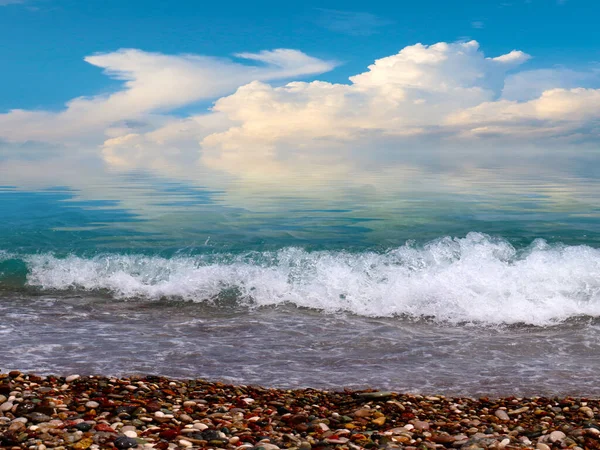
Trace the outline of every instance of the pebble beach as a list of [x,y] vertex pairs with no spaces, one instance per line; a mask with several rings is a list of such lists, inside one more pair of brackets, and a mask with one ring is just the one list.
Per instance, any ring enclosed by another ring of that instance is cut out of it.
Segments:
[[569,397],[493,398],[455,398],[436,395],[413,395],[384,391],[328,391],[312,389],[287,390],[195,380],[182,380],[155,376],[120,378],[71,375],[66,377],[33,375],[12,371],[0,374],[0,447],[4,449],[62,449],[91,450],[108,448],[125,449],[195,449],[199,448],[272,450],[285,449],[442,449],[509,449],[524,448],[544,450],[561,448],[584,449],[600,449],[600,400]]

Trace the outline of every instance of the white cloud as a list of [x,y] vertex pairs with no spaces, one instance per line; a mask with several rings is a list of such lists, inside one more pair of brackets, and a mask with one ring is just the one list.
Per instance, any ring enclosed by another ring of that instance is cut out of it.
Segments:
[[395,55],[377,60],[366,72],[350,77],[351,84],[335,84],[316,81],[309,83],[290,83],[280,88],[256,81],[240,88],[233,95],[219,99],[213,109],[237,124],[224,131],[211,134],[202,140],[202,161],[214,168],[245,177],[261,173],[284,178],[299,167],[310,164],[331,169],[336,164],[344,166],[355,164],[348,156],[352,149],[364,138],[376,145],[377,137],[395,136],[398,145],[418,146],[418,141],[455,134],[454,125],[446,126],[446,118],[454,113],[496,100],[501,94],[506,72],[529,59],[527,54],[516,51],[494,58],[486,58],[475,41],[452,44],[441,43],[429,46],[419,44],[405,48]]
[[252,66],[224,59],[194,55],[181,55],[175,56],[144,52],[133,49],[124,49],[116,52],[93,55],[85,58],[86,62],[103,69],[109,77],[124,81],[124,88],[112,94],[77,98],[70,101],[65,110],[59,113],[36,111],[14,110],[0,116],[0,138],[11,141],[24,141],[28,140],[62,142],[76,138],[95,138],[94,132],[103,134],[106,128],[122,121],[142,118],[152,113],[165,112],[206,99],[211,99],[230,92],[239,86],[254,80],[274,80],[321,73],[332,69],[336,64],[314,58],[295,50],[280,49],[271,51],[264,51],[258,54],[244,53],[236,56],[243,59],[260,63]]
[[[247,181],[238,185],[256,186],[258,182],[279,182],[281,186],[291,185],[291,180],[321,184],[326,180],[346,180],[382,188],[384,181],[396,177],[400,182],[415,183],[428,171],[443,173],[435,178],[458,187],[458,178],[478,179],[490,176],[485,167],[510,157],[523,161],[529,154],[536,157],[559,146],[575,150],[584,141],[599,141],[600,93],[595,72],[577,72],[566,69],[519,70],[530,57],[517,49],[496,57],[486,57],[476,41],[407,46],[396,54],[376,60],[365,72],[352,76],[349,83],[305,82],[293,81],[279,87],[268,81],[322,72],[333,67],[333,63],[316,59],[297,51],[286,50],[236,55],[254,61],[254,66],[227,60],[196,56],[171,56],[128,50],[88,57],[86,61],[104,69],[109,76],[125,81],[123,89],[111,95],[76,99],[60,114],[41,111],[16,111],[0,116],[0,138],[13,141],[46,141],[63,145],[88,139],[88,147],[110,167],[119,170],[146,169],[172,177],[207,181],[206,174],[212,172]],[[194,102],[220,96],[207,113],[181,118],[168,112]],[[531,171],[563,170],[557,158],[552,168],[531,164]],[[522,163],[518,170],[527,171]]]

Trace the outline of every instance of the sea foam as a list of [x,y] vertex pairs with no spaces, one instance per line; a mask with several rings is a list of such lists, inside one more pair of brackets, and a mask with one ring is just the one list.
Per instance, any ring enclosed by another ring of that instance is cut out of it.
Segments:
[[383,252],[308,251],[298,248],[286,248],[275,252],[251,253],[242,255],[178,256],[169,258],[139,255],[103,254],[88,258],[73,256],[59,258],[51,254],[22,256],[28,267],[27,284],[46,290],[105,290],[116,298],[179,299],[210,303],[224,292],[236,292],[236,301],[253,306],[263,306],[287,303],[332,313],[342,311],[372,317],[405,316],[452,323],[551,325],[576,316],[600,317],[600,250],[585,246],[568,246],[537,240],[526,248],[518,250],[505,240],[478,233],[470,233],[464,238],[445,237],[420,246],[411,243]]

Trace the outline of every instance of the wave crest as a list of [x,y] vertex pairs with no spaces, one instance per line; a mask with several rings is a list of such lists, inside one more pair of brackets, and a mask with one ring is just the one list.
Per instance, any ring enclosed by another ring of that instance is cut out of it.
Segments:
[[195,301],[210,301],[226,290],[235,289],[239,301],[261,306],[288,303],[329,312],[345,311],[360,315],[377,317],[401,315],[432,318],[438,321],[454,323],[471,322],[493,324],[523,323],[537,325],[557,323],[576,316],[600,316],[600,250],[585,246],[552,245],[538,239],[525,249],[517,250],[508,241],[478,233],[471,233],[463,238],[445,237],[421,246],[410,243],[383,253],[373,252],[354,253],[339,251],[310,252],[297,248],[286,248],[278,251],[237,255],[159,257],[139,255],[104,254],[89,258],[74,256],[59,258],[51,254],[30,255],[23,258],[28,266],[27,284],[43,289],[109,290],[117,298],[177,298]]

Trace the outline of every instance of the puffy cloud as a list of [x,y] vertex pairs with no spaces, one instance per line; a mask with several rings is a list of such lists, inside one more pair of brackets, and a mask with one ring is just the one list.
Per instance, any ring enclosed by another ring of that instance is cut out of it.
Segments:
[[317,166],[332,167],[331,161],[348,165],[347,156],[364,138],[374,144],[378,136],[397,136],[397,145],[413,147],[419,143],[414,138],[427,139],[455,132],[444,122],[450,114],[490,102],[501,96],[505,75],[511,69],[526,61],[530,57],[519,50],[494,58],[486,58],[475,41],[451,44],[441,43],[430,46],[419,44],[402,49],[398,54],[377,60],[366,72],[350,77],[351,84],[335,84],[317,81],[309,83],[293,82],[279,88],[257,81],[239,88],[235,93],[216,102],[213,111],[227,117],[237,124],[224,131],[208,135],[202,142],[202,161],[212,167],[235,173],[240,176],[251,176],[254,172],[267,173],[271,176],[287,177],[289,172],[311,161]]
[[582,133],[597,137],[600,130],[598,123],[600,119],[600,89],[574,88],[576,89],[553,89],[544,91],[540,97],[526,102],[502,100],[495,102],[487,102],[472,108],[461,111],[449,116],[446,122],[462,130],[463,135],[469,134],[482,136],[489,135],[502,135],[514,137],[529,138],[534,137],[538,139],[551,137],[558,138],[572,136],[578,139],[583,138]]
[[241,86],[232,94],[218,99],[209,113],[173,121],[151,132],[119,133],[104,143],[103,156],[111,166],[121,169],[168,167],[170,175],[193,177],[194,157],[199,159],[200,165],[254,183],[260,181],[291,180],[301,173],[303,182],[343,179],[351,173],[354,180],[369,179],[365,169],[407,174],[432,168],[477,173],[477,167],[511,154],[512,143],[518,142],[518,148],[532,155],[536,153],[536,147],[548,148],[549,138],[565,144],[565,139],[581,140],[582,135],[597,136],[598,129],[592,126],[599,116],[597,104],[598,91],[591,88],[547,88],[533,98],[524,100],[518,98],[529,83],[548,79],[544,86],[561,85],[583,77],[573,72],[556,73],[552,71],[514,71],[530,57],[517,50],[495,57],[486,57],[475,41],[461,43],[408,46],[395,55],[377,60],[363,73],[350,77],[350,84],[322,82],[291,82],[280,87],[258,80]]
[[[464,186],[458,180],[488,179],[491,168],[510,157],[509,167],[529,156],[539,161],[540,152],[551,152],[557,145],[576,150],[582,141],[599,140],[600,90],[594,88],[598,74],[556,69],[518,71],[530,56],[518,50],[487,58],[476,41],[407,46],[396,54],[376,60],[366,71],[351,77],[349,83],[305,82],[294,81],[277,87],[268,81],[325,71],[334,65],[289,49],[237,55],[260,65],[196,56],[167,56],[131,50],[92,56],[87,61],[105,70],[108,75],[124,81],[124,89],[108,96],[74,99],[62,113],[16,111],[0,116],[0,137],[9,140],[42,140],[63,143],[86,134],[94,136],[88,148],[96,152],[100,143],[100,157],[111,168],[122,170],[145,169],[168,176],[207,182],[207,172],[248,181],[237,185],[256,186],[258,182],[295,182],[323,184],[332,180],[350,180],[357,184],[381,186],[392,178],[411,184],[434,173],[435,179],[453,186]],[[199,100],[219,97],[207,113],[181,118],[168,113],[172,110]],[[543,170],[561,170],[567,166],[557,159]],[[542,170],[537,162],[528,169],[523,162],[518,170]]]
[[[98,54],[84,58],[86,62],[103,69],[109,77],[124,81],[124,88],[112,94],[77,98],[70,101],[64,111],[57,113],[41,111],[14,110],[0,116],[0,138],[10,141],[25,141],[29,140],[59,142],[95,138],[91,133],[104,133],[105,129],[123,121],[142,118],[152,113],[165,112],[206,99],[211,99],[230,92],[239,86],[255,80],[273,80],[320,73],[333,69],[335,63],[317,59],[295,50],[280,49],[256,54],[246,52],[236,57],[261,64],[249,65],[229,60],[197,55],[180,55],[176,56],[145,52],[133,49],[124,49],[110,53]],[[153,117],[159,123],[165,118]]]

